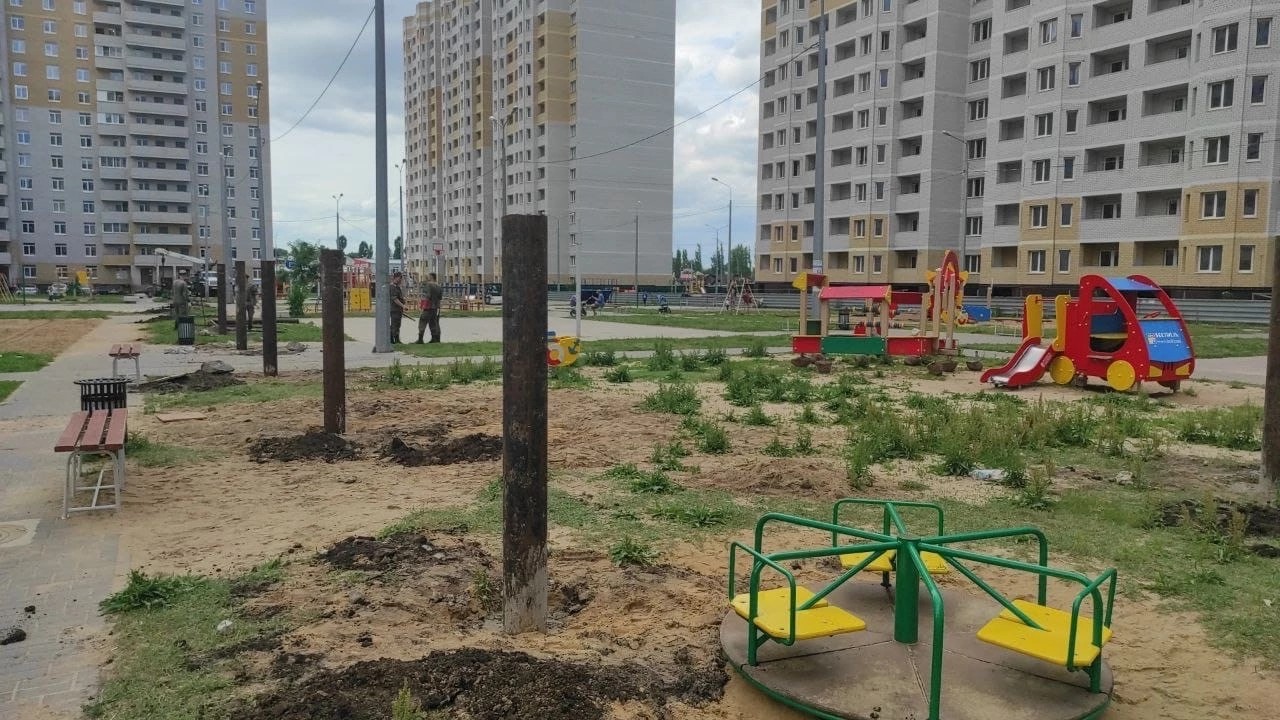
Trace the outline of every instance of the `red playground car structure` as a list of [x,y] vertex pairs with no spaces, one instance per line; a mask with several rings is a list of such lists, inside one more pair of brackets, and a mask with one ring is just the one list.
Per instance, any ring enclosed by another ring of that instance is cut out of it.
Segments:
[[1015,389],[1037,382],[1046,370],[1056,384],[1082,384],[1091,377],[1103,379],[1112,388],[1123,393],[1148,380],[1176,391],[1181,381],[1192,376],[1195,360],[1188,330],[1177,308],[1167,293],[1149,278],[1138,275],[1113,279],[1090,274],[1081,278],[1078,297],[1060,296],[1056,299],[1057,336],[1049,346],[1042,343],[1043,308],[1041,296],[1028,296],[1023,323],[1024,342],[1006,366],[986,371],[981,381]]

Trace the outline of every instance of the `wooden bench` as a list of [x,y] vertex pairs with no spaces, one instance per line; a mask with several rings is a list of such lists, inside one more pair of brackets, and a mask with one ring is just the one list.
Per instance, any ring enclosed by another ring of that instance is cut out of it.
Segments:
[[118,368],[118,363],[121,359],[132,360],[135,365],[135,379],[141,382],[140,364],[139,360],[141,352],[141,345],[135,344],[116,344],[111,347],[109,354],[113,361],[112,377],[119,377]]
[[[121,495],[125,482],[125,450],[127,419],[127,409],[81,411],[73,414],[55,446],[55,452],[68,452],[62,519],[66,519],[70,513],[104,509],[118,509],[121,505]],[[100,469],[91,485],[81,485],[82,468],[85,457],[104,456],[109,462]],[[87,505],[78,505],[77,495],[92,492],[92,497]],[[110,491],[111,499],[109,503],[102,498],[104,491]],[[107,472],[111,477],[107,483]]]

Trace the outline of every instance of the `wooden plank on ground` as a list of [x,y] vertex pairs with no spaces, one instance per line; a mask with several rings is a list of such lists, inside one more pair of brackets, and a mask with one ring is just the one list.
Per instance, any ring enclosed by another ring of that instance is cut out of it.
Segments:
[[175,412],[173,413],[158,413],[153,417],[161,423],[170,423],[203,420],[207,417],[204,413],[194,412]]

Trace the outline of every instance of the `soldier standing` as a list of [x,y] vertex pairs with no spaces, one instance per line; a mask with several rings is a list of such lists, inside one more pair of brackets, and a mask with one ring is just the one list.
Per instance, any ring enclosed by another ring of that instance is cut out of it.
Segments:
[[418,325],[418,334],[417,344],[423,344],[424,333],[429,328],[431,335],[430,343],[441,343],[440,314],[443,292],[437,281],[436,273],[429,273],[427,282],[422,289],[422,298],[420,302],[420,315]]
[[172,309],[176,326],[179,318],[185,317],[190,314],[190,292],[185,277],[185,271],[180,271],[174,283],[172,290]]
[[392,344],[401,344],[401,325],[407,308],[405,304],[405,297],[402,285],[403,281],[403,272],[397,271],[392,274],[389,291],[390,303],[390,339]]
[[247,290],[246,307],[247,328],[251,331],[256,307],[258,303],[260,289],[256,283],[251,283]]

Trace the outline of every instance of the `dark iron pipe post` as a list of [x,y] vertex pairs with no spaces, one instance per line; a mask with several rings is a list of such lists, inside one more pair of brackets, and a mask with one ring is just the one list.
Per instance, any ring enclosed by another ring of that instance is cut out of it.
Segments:
[[323,408],[324,428],[327,433],[341,434],[345,432],[346,409],[344,323],[343,300],[343,276],[344,256],[341,250],[322,249],[320,253],[322,322],[323,342]]
[[238,259],[235,264],[236,274],[236,315],[235,326],[236,346],[237,350],[243,351],[248,349],[248,320],[246,311],[247,295],[247,285],[246,262]]
[[503,398],[504,435],[503,534],[503,623],[506,634],[546,630],[547,604],[547,489],[548,435],[546,342],[547,320],[547,217],[538,215],[509,215],[503,218]]
[[1280,483],[1280,238],[1276,238],[1272,244],[1273,264],[1272,290],[1270,316],[1270,329],[1265,387],[1261,487],[1269,498],[1274,496]]
[[226,262],[217,264],[218,289],[217,294],[217,330],[219,335],[227,335],[228,319],[227,309],[229,277]]
[[278,376],[277,331],[276,319],[277,307],[275,267],[275,261],[273,259],[260,261],[261,275],[260,299],[262,304],[261,317],[263,364],[264,375],[270,377]]

